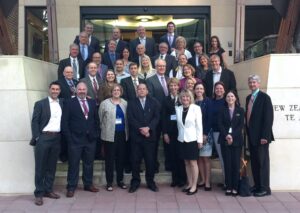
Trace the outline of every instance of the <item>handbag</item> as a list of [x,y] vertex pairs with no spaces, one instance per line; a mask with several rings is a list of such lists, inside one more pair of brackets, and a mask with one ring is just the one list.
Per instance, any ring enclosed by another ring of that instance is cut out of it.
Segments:
[[247,161],[242,158],[241,159],[241,163],[242,165],[240,171],[240,177],[238,189],[238,194],[242,197],[246,197],[251,196],[250,183],[249,178],[247,174]]

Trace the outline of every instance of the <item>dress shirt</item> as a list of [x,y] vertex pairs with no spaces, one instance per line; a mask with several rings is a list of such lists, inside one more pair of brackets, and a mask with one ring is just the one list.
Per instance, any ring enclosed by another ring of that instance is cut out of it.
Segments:
[[116,72],[116,78],[118,83],[120,84],[121,80],[130,76],[130,74],[129,74],[124,71],[121,73]]
[[160,54],[159,58],[165,60],[166,56],[166,54]]
[[221,65],[219,69],[220,70],[215,71],[214,69],[213,72],[213,84],[214,86],[216,82],[220,81],[220,80],[222,69]]
[[90,45],[91,44],[91,40],[92,36],[90,34],[89,39],[88,45]]
[[87,45],[79,44],[80,45],[80,49],[81,55],[82,53],[82,49],[84,46],[84,56],[83,58],[83,54],[82,57],[84,61],[88,58],[88,46]]
[[136,84],[138,87],[139,83],[138,76],[137,76],[134,78],[132,75],[131,78],[134,85],[134,79],[137,79],[136,80]]
[[145,108],[146,98],[146,97],[142,98],[139,98],[141,105],[143,109]]
[[[74,58],[70,56],[71,65],[73,69],[73,73],[76,74],[72,77],[78,80],[80,78],[79,69],[79,65],[77,57]],[[75,60],[76,67],[76,71],[75,68],[74,66],[73,68],[73,61]]]
[[144,45],[146,48],[146,37],[143,38],[139,37],[139,39],[140,43]]
[[196,54],[195,55],[195,62],[196,66],[199,66],[199,59],[200,55]]
[[60,132],[61,128],[61,122],[62,110],[59,103],[59,100],[54,100],[50,97],[48,97],[50,108],[50,115],[51,113],[50,119],[48,123],[44,128],[43,131],[56,132]]
[[252,93],[253,99],[253,104],[255,100],[259,91],[259,89],[257,89]]
[[97,80],[96,76],[93,76],[89,75],[89,77],[93,87],[94,87],[94,83],[93,85],[94,80],[94,78],[97,84],[97,91],[99,88],[99,84]]

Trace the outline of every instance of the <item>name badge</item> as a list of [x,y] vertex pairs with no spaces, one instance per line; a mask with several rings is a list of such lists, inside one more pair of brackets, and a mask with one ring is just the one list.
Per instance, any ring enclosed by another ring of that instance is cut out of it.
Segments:
[[120,118],[116,118],[116,120],[115,124],[118,124],[116,125],[121,124],[122,124],[122,119]]
[[177,120],[176,114],[170,116],[170,120],[175,121]]
[[232,128],[230,126],[228,133],[231,134],[232,132]]

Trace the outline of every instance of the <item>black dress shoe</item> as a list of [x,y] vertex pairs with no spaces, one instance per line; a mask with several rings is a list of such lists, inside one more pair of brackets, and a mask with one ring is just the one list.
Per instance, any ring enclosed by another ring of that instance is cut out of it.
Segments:
[[210,187],[206,187],[205,185],[204,190],[207,191],[211,191],[212,189],[211,185]]
[[189,188],[191,187],[182,189],[182,192],[186,193],[187,192],[192,188]]
[[197,193],[198,189],[196,189],[196,190],[192,192],[190,191],[189,191],[185,194],[189,195],[193,195]]
[[138,186],[136,186],[132,185],[132,187],[131,185],[128,192],[130,193],[134,193],[136,190],[137,192]]
[[256,186],[252,186],[250,189],[251,194],[252,193],[256,193],[255,192],[259,191]]
[[226,190],[225,195],[228,196],[232,195],[232,191],[230,190]]
[[258,197],[262,197],[266,196],[271,195],[271,192],[263,191],[256,191],[258,192],[254,192],[253,196]]
[[74,191],[68,190],[66,194],[66,197],[70,198],[74,196]]
[[51,192],[44,194],[44,197],[47,197],[53,199],[58,199],[61,197],[59,195],[54,193],[55,192]]
[[156,192],[160,191],[159,190],[158,188],[155,184],[151,184],[149,185],[148,186],[148,187],[151,191]]

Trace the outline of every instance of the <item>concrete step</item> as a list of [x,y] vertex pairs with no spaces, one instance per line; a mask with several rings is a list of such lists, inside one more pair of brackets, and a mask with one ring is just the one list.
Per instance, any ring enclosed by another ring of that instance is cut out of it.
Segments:
[[[94,162],[94,184],[99,185],[106,185],[104,165],[104,161],[98,161],[98,160]],[[68,165],[69,164],[65,163],[58,162],[57,167],[56,177],[55,181],[55,185],[66,185],[67,183],[67,173]],[[219,183],[223,181],[222,172],[220,168],[220,164],[218,159],[214,159],[212,160],[211,161],[212,167],[211,182],[214,183]],[[171,183],[171,173],[163,170],[163,164],[161,164],[160,171],[159,173],[155,175],[155,181],[158,183]],[[124,174],[124,182],[129,185],[131,178],[131,174]],[[145,171],[144,166],[143,164],[142,167],[144,171],[141,174],[142,183],[145,183]],[[80,178],[79,185],[83,184],[82,183],[82,169],[80,169],[80,175],[79,173]]]

